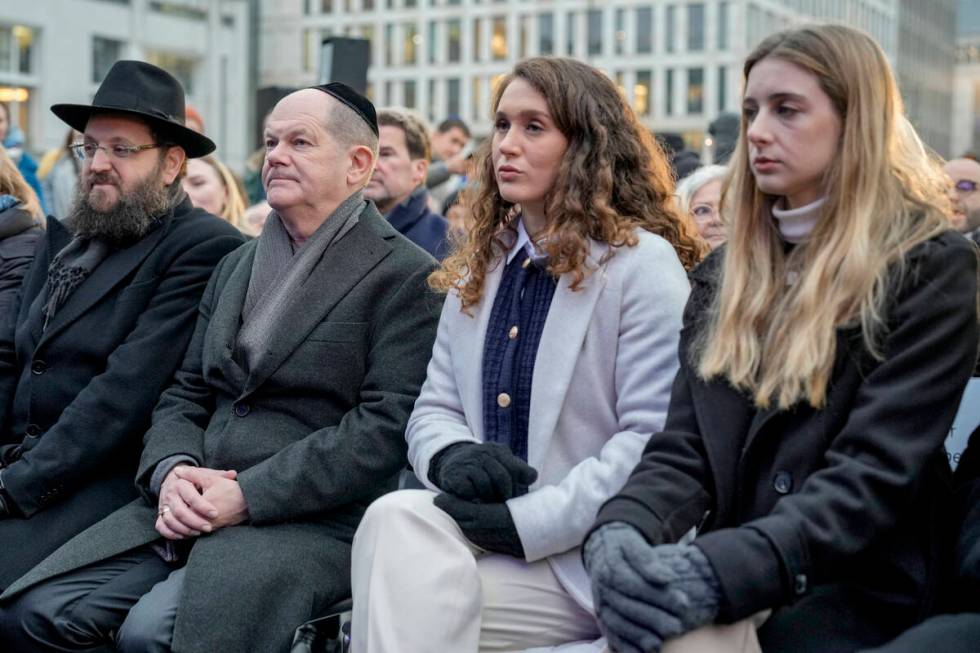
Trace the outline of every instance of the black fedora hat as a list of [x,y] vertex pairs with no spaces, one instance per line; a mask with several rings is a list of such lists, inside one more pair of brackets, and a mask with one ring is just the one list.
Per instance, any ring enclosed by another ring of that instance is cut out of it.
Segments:
[[215,144],[208,138],[185,126],[185,105],[183,88],[175,78],[164,70],[145,62],[120,60],[113,65],[98,88],[91,105],[67,104],[56,104],[50,107],[53,113],[76,130],[83,132],[91,115],[98,113],[122,113],[137,116],[150,123],[165,136],[167,142],[181,146],[190,158],[207,155],[215,150]]

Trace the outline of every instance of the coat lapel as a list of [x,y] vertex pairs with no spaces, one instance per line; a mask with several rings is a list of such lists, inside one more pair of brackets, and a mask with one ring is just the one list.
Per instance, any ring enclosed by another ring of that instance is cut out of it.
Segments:
[[572,376],[597,302],[605,285],[605,266],[598,263],[607,250],[607,245],[592,241],[588,263],[595,267],[576,292],[570,289],[570,274],[560,277],[545,323],[535,360],[535,370],[532,382],[531,403],[528,430],[528,458],[532,465],[540,464],[539,456],[549,448]]
[[373,210],[373,204],[361,214],[358,224],[340,240],[334,242],[315,267],[293,301],[287,306],[279,320],[275,337],[270,338],[248,378],[241,397],[248,395],[269,378],[340,300],[390,252],[392,247],[372,224],[373,220],[384,220]]
[[146,258],[159,242],[169,228],[170,222],[169,218],[162,224],[136,243],[124,249],[112,253],[94,269],[88,279],[82,282],[57,312],[41,338],[42,343],[51,338],[78,318],[109,293]]
[[235,383],[239,388],[245,383],[244,371],[235,360],[234,351],[241,325],[241,314],[250,280],[256,247],[252,245],[240,259],[226,281],[220,289],[217,301],[212,309],[208,341],[221,352],[217,363],[229,379],[239,379]]

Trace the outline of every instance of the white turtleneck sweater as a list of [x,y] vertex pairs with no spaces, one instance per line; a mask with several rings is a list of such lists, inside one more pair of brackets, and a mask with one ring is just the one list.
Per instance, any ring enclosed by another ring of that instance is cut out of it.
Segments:
[[822,197],[809,204],[793,209],[783,209],[784,198],[780,198],[773,205],[771,211],[781,235],[784,240],[792,244],[800,244],[807,240],[821,216],[826,197]]

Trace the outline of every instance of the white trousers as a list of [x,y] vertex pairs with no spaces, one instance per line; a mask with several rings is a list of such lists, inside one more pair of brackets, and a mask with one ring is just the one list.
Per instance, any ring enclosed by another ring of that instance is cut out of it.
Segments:
[[464,653],[517,651],[599,638],[598,627],[593,615],[577,604],[563,589],[546,561],[530,563],[507,556],[484,552],[467,540],[451,517],[433,505],[434,493],[427,490],[403,490],[382,497],[370,506],[354,538],[352,557],[353,614],[352,619],[352,653]]
[[[427,490],[401,490],[378,499],[368,509],[353,540],[352,563],[353,606],[351,653],[482,653],[558,649],[562,651],[603,651],[604,640],[593,641],[600,637],[595,617],[568,596],[546,561],[530,563],[507,556],[484,552],[467,540],[452,518],[433,504],[435,493]],[[704,627],[667,643],[662,653],[762,653],[755,632],[768,613],[733,624]]]

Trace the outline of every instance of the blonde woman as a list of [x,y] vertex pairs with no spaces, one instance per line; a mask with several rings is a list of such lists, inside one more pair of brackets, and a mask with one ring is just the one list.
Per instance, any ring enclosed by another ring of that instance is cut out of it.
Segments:
[[[660,651],[742,651],[840,653],[880,644],[929,613],[935,596],[942,539],[940,512],[950,498],[943,444],[974,363],[977,343],[977,258],[973,245],[949,229],[943,180],[903,122],[900,95],[883,51],[869,36],[845,26],[808,26],[768,37],[746,59],[741,138],[731,164],[731,229],[728,241],[694,271],[666,428],[652,437],[641,461],[620,493],[604,506],[583,550],[600,623],[617,653]],[[694,542],[678,541],[695,528]]]
[[33,259],[35,242],[43,232],[43,216],[38,198],[4,148],[0,145],[0,323],[12,320],[22,279]]
[[244,221],[245,210],[244,195],[241,184],[232,172],[214,156],[209,156],[187,160],[187,175],[182,179],[182,186],[194,205],[222,218],[247,235],[253,236],[258,234]]
[[711,165],[701,167],[686,177],[678,184],[676,194],[680,212],[689,215],[695,223],[702,238],[714,249],[724,243],[726,238],[726,230],[720,212],[723,182],[728,170],[725,166]]

